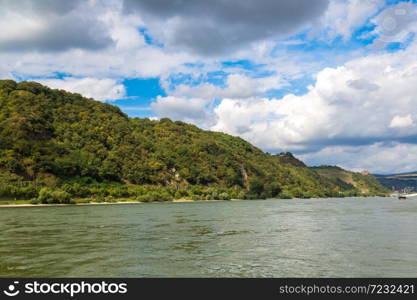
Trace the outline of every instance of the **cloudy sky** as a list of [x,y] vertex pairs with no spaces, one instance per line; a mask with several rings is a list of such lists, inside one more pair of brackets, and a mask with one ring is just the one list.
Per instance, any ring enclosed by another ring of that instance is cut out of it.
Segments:
[[0,0],[0,79],[10,78],[18,81],[34,80],[52,87],[75,92],[117,105],[130,116],[157,118],[166,117],[195,124],[203,128],[240,136],[268,152],[291,151],[310,165],[335,164],[353,170],[368,170],[378,173],[417,171],[417,42],[414,33],[417,29],[417,1],[365,0],[102,0]]

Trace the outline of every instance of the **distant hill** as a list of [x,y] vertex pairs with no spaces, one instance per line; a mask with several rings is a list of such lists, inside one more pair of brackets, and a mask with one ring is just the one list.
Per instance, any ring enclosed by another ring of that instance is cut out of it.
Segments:
[[374,176],[382,185],[389,189],[394,190],[398,190],[417,191],[417,171],[415,172],[404,173],[396,174],[383,175],[375,174]]
[[364,174],[355,172],[348,171],[336,166],[321,166],[317,167],[312,167],[318,174],[337,185],[342,186],[347,190],[352,188],[360,190],[365,193],[372,193],[372,191],[379,190],[381,189],[381,185],[379,181],[375,177],[368,173]]
[[290,153],[272,155],[265,153],[244,140],[227,134],[202,130],[193,125],[164,118],[160,120],[129,118],[118,107],[85,98],[80,95],[46,87],[34,82],[16,82],[4,79],[0,84],[0,198],[35,198],[56,191],[67,196],[80,198],[89,197],[135,197],[140,200],[168,200],[174,198],[216,199],[243,198],[247,199],[277,197],[285,198],[300,197],[321,197],[383,194],[387,191],[370,176],[366,176],[336,168],[309,168]]

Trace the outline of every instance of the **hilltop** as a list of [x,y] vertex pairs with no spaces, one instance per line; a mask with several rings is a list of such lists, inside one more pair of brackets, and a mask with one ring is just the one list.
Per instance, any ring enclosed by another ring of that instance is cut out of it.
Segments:
[[130,118],[115,106],[83,97],[78,94],[49,88],[35,82],[16,82],[3,79],[0,83],[0,199],[33,199],[33,202],[66,202],[70,199],[93,199],[105,201],[125,197],[134,198],[139,201],[157,201],[178,198],[205,199],[228,199],[232,198],[251,199],[261,198],[324,197],[386,194],[386,190],[373,177],[351,172],[338,168],[329,173],[325,168],[309,168],[290,153],[272,155],[264,152],[241,138],[218,132],[205,131],[193,125],[165,118],[158,120]]

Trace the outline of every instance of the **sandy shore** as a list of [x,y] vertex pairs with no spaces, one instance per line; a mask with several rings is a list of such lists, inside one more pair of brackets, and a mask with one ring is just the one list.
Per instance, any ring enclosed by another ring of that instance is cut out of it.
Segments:
[[76,206],[97,205],[110,205],[131,204],[143,204],[143,202],[133,201],[122,201],[120,202],[96,202],[84,203],[64,204],[4,204],[0,205],[0,209],[2,207],[46,207],[65,206]]
[[195,202],[196,200],[181,199],[175,199],[171,202],[183,203],[186,202]]
[[[143,204],[146,202],[130,201],[122,201],[118,202],[93,202],[85,203],[63,204],[0,204],[0,208],[3,207],[46,207],[67,206],[76,206],[99,205],[111,205],[134,204]],[[180,203],[201,202],[207,202],[230,201],[239,201],[242,199],[222,200],[196,200],[180,199],[176,199],[171,201],[155,202],[150,202],[153,203]]]
[[170,202],[179,203],[196,202],[210,202],[227,201],[236,201],[239,199],[227,200],[197,200],[181,199],[176,199]]

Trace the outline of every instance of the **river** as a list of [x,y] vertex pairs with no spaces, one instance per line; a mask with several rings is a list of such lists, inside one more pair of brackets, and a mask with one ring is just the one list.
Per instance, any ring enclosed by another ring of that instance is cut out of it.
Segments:
[[393,198],[345,198],[338,199],[258,200],[180,203],[163,203],[54,207],[0,208],[0,277],[6,277],[417,277],[417,201],[400,201]]

